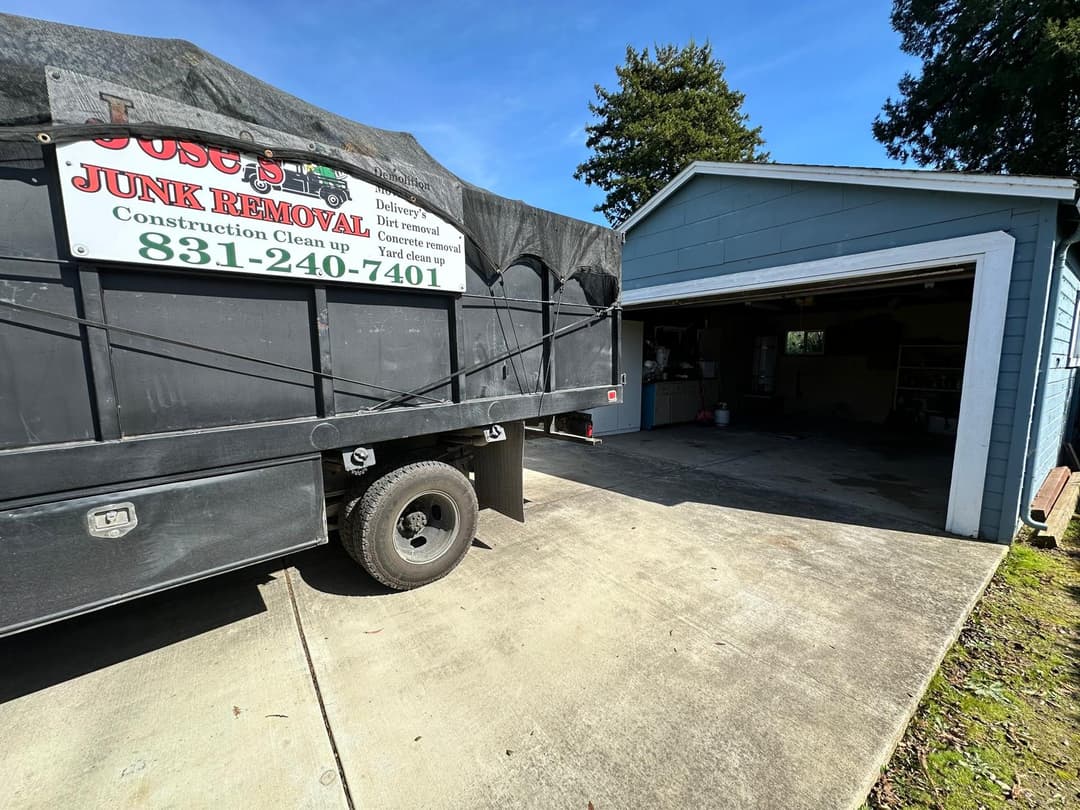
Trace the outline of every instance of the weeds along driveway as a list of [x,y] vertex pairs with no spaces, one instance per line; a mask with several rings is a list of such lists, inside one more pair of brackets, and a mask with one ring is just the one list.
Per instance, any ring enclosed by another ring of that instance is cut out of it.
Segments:
[[484,512],[475,547],[451,577],[417,591],[395,595],[374,587],[335,545],[295,556],[282,565],[245,572],[0,642],[7,668],[0,680],[9,794],[23,806],[201,804],[211,800],[318,807],[351,802],[358,807],[752,807],[852,807],[863,800],[937,664],[1004,550],[997,546],[922,533],[918,523],[845,509],[788,491],[766,491],[672,463],[554,442],[528,445],[526,525]]

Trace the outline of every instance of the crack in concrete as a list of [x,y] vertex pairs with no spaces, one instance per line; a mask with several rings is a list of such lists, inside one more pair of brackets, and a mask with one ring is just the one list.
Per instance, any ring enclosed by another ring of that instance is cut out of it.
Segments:
[[308,644],[289,571],[286,566],[283,571],[295,623],[319,707],[327,737],[333,753],[338,774],[347,806],[351,810],[355,810],[354,804],[345,771],[343,767],[339,750],[325,705],[324,699]]

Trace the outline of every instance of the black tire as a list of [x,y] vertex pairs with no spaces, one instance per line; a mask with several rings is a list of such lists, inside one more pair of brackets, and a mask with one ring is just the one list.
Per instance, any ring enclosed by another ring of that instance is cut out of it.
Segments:
[[342,205],[345,201],[344,197],[339,191],[329,190],[323,192],[321,196],[325,203],[332,209],[336,209]]
[[265,180],[258,177],[254,177],[250,180],[250,184],[254,191],[260,194],[267,194],[272,188],[270,183]]
[[444,577],[458,565],[473,541],[477,522],[478,506],[474,489],[468,479],[454,467],[438,461],[421,461],[389,470],[358,489],[344,504],[340,535],[345,550],[376,580],[399,591],[416,588]]

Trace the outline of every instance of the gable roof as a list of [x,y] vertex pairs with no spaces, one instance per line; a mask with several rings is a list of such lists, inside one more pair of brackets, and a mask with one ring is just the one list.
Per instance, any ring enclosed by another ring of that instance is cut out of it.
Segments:
[[1021,197],[1031,197],[1072,202],[1076,198],[1077,182],[1071,178],[1036,176],[1001,175],[915,170],[881,169],[797,164],[716,162],[696,161],[688,166],[615,230],[624,233],[628,231],[690,180],[699,175],[716,175],[781,180],[830,183]]

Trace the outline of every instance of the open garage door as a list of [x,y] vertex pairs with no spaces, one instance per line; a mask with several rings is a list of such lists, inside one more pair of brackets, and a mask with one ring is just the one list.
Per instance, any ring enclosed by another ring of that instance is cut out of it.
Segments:
[[[893,512],[938,528],[947,527],[957,436],[960,424],[975,275],[972,265],[956,265],[895,277],[730,293],[683,303],[645,303],[630,307],[627,316],[644,323],[643,428],[668,431],[663,442],[652,441],[650,448],[696,446],[698,463],[722,464],[725,473],[765,486],[780,486],[882,512]],[[694,429],[694,421],[715,424],[717,411],[726,428]]]

